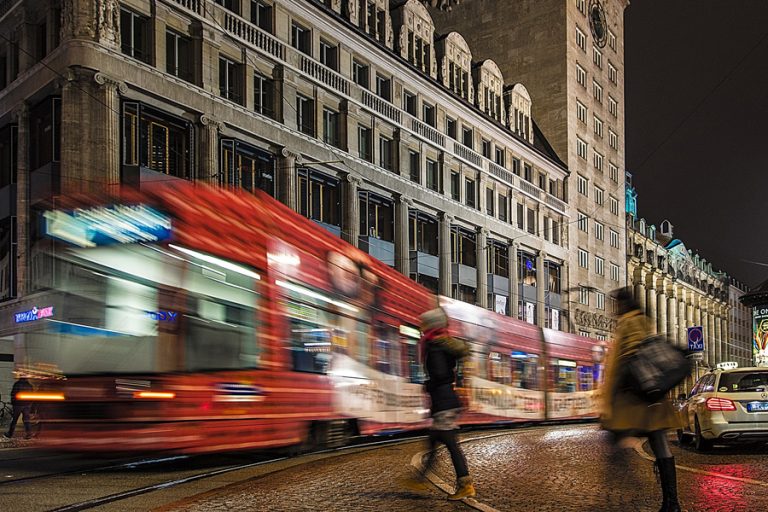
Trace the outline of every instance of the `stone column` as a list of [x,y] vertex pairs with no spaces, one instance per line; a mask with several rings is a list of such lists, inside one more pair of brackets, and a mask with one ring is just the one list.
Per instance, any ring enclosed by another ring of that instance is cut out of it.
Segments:
[[16,193],[17,207],[16,211],[17,221],[17,250],[16,273],[16,291],[18,298],[26,295],[28,290],[29,256],[29,204],[30,200],[29,151],[29,110],[27,102],[22,102],[14,113],[17,124],[17,168]]
[[410,227],[409,210],[414,205],[413,201],[402,195],[395,199],[395,260],[396,269],[404,275],[409,276],[411,272],[410,259],[410,246],[409,231]]
[[519,314],[518,302],[520,299],[519,280],[518,257],[518,251],[519,247],[517,243],[511,242],[508,246],[509,268],[509,292],[510,316],[514,318],[519,318]]
[[[406,131],[402,129],[398,129],[395,133],[395,139],[392,144],[396,153],[393,157],[393,161],[395,165],[395,172],[400,174],[405,180],[410,180],[410,153],[411,135]],[[420,160],[419,165],[419,183],[423,183],[423,166]]]
[[440,294],[450,297],[452,289],[452,265],[451,238],[450,233],[454,217],[442,211],[440,216],[439,225],[439,245],[440,249],[439,258],[439,288]]
[[298,194],[297,164],[301,164],[301,155],[291,151],[284,147],[281,151],[282,158],[278,158],[278,196],[281,201],[294,211],[298,211],[299,207],[297,198]]
[[700,306],[700,323],[702,330],[705,343],[705,359],[709,366],[712,367],[714,359],[713,354],[713,347],[712,340],[710,336],[708,321],[708,313],[706,301],[702,298]]
[[171,11],[169,7],[159,2],[154,3],[155,12],[151,19],[153,25],[152,29],[154,33],[150,40],[154,42],[153,47],[153,55],[151,61],[158,70],[166,71],[167,67],[166,57],[167,53],[166,44],[166,34],[167,26],[166,21],[170,16]]
[[114,190],[121,184],[120,149],[120,94],[127,94],[127,86],[123,82],[107,76],[102,73],[96,73],[93,78],[97,85],[95,93],[99,99],[98,103],[94,102],[91,112],[95,119],[92,125],[93,135],[93,158],[94,176],[91,178],[100,183],[104,183],[109,189]]
[[667,324],[666,331],[671,340],[678,346],[680,346],[679,333],[677,322],[677,317],[678,299],[677,297],[674,282],[668,287],[667,318]]
[[667,328],[667,306],[666,285],[663,279],[658,283],[657,310],[656,316],[657,318],[657,333],[662,334],[668,333]]
[[453,163],[453,157],[444,151],[442,151],[439,158],[441,177],[442,175],[442,193],[449,198],[451,197],[451,170]]
[[[297,83],[297,77],[296,72],[289,68],[281,65],[275,66],[274,75],[278,97],[282,100],[276,102],[277,109],[276,116],[276,120],[282,123],[289,128],[296,130],[298,129],[296,111]],[[372,140],[372,145],[375,141],[376,140]]]
[[657,295],[655,283],[655,277],[653,273],[651,273],[646,283],[647,285],[647,294],[646,313],[649,318],[649,325],[651,334],[655,334],[657,331],[656,327],[657,309]]
[[344,212],[342,238],[356,247],[359,247],[360,224],[360,212],[358,192],[359,188],[362,183],[362,179],[350,173],[346,177],[346,181],[345,185],[346,191],[346,195],[344,207]]
[[710,340],[711,358],[713,368],[720,361],[718,360],[719,340],[715,331],[715,321],[716,313],[715,306],[712,300],[708,300],[707,309],[708,307],[707,328]]
[[228,177],[226,176],[227,170],[220,167],[219,158],[219,133],[223,128],[223,124],[217,120],[204,114],[200,116],[199,121],[202,126],[200,130],[200,161],[198,173],[198,179],[205,183],[212,184],[226,184]]
[[[486,202],[486,189],[488,185],[488,178],[486,174],[481,171],[477,180],[478,188],[478,195],[477,200],[478,210],[483,214],[485,214],[487,205]],[[494,215],[496,215],[496,211],[494,208]],[[495,192],[494,195],[492,201],[495,199]],[[540,223],[539,226],[543,226]]]
[[536,312],[537,325],[541,327],[545,327],[546,310],[545,298],[546,278],[545,263],[547,255],[543,250],[538,252],[536,265],[537,267],[537,275],[536,289],[537,297]]
[[97,158],[97,150],[84,151],[84,147],[90,148],[94,143],[91,136],[96,135],[96,130],[92,127],[91,115],[96,109],[104,107],[88,96],[94,87],[95,76],[79,68],[69,68],[66,73],[66,79],[62,85],[61,100],[61,121],[60,190],[62,194],[82,192],[87,190],[93,177],[93,170],[92,159]]
[[646,295],[647,293],[645,285],[645,273],[640,269],[635,269],[634,274],[634,292],[635,298],[639,306],[641,311],[645,312],[646,300]]
[[715,358],[717,363],[725,361],[723,351],[724,346],[721,329],[720,306],[716,304],[714,305],[713,326],[713,331],[717,346],[716,345],[716,349]]
[[[722,306],[722,314],[720,319],[721,325],[721,339],[724,345],[724,349],[725,353],[724,358],[730,361],[731,360],[730,347],[731,342],[730,338],[729,327],[729,306],[726,304]],[[751,346],[747,347],[751,352]]]
[[351,154],[357,155],[361,158],[365,158],[365,155],[359,155],[359,139],[358,128],[360,120],[360,108],[353,102],[349,100],[343,100],[341,104],[342,120],[343,125],[341,137],[342,147]]
[[477,277],[476,294],[476,301],[477,305],[484,308],[488,308],[488,281],[487,275],[488,271],[487,258],[487,243],[488,230],[485,228],[478,228],[476,234],[476,273]]
[[681,348],[687,348],[687,338],[686,336],[688,324],[688,315],[686,305],[686,293],[684,289],[679,289],[678,320],[679,327],[678,336]]

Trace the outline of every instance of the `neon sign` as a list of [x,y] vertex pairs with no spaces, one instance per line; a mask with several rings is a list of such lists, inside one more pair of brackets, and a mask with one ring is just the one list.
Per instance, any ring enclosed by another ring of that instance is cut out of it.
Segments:
[[44,230],[46,235],[82,247],[91,247],[123,243],[156,242],[170,238],[171,230],[171,221],[169,217],[145,205],[110,205],[69,211],[57,210],[44,212],[45,225]]
[[17,313],[14,314],[15,323],[23,323],[35,321],[40,319],[53,317],[54,313],[54,306],[49,306],[42,308],[35,307],[29,310]]
[[178,313],[171,311],[147,311],[146,313],[148,317],[149,317],[153,320],[160,321],[167,321],[171,322],[177,320]]

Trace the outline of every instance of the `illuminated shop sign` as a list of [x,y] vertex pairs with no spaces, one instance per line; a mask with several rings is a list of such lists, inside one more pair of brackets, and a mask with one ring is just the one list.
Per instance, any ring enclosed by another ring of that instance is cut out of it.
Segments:
[[753,307],[753,352],[755,360],[755,365],[763,367],[768,365],[768,304],[764,305]]
[[45,223],[44,230],[46,235],[82,247],[91,247],[123,243],[156,242],[170,238],[171,228],[171,221],[169,217],[145,205],[113,205],[67,211],[59,210],[49,211],[44,213]]
[[14,314],[15,323],[23,323],[35,321],[40,319],[53,317],[54,313],[54,306],[48,306],[42,308],[34,307],[30,310],[17,313]]
[[152,320],[173,322],[177,319],[178,313],[171,311],[147,311],[146,313]]

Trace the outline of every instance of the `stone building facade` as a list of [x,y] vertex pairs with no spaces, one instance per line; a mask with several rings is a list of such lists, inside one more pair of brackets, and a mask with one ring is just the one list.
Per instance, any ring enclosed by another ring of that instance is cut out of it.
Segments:
[[569,254],[568,171],[531,120],[536,105],[527,89],[492,60],[478,61],[460,33],[438,34],[428,10],[420,1],[354,0],[42,0],[38,2],[0,2],[0,206],[1,276],[0,337],[13,333],[9,312],[29,305],[50,285],[51,271],[42,255],[48,242],[40,235],[37,220],[59,194],[159,180],[181,179],[268,192],[315,222],[435,291],[561,330],[571,330],[567,291]]
[[569,227],[570,271],[568,283],[576,332],[604,339],[610,335],[612,324],[609,292],[626,284],[624,208],[625,133],[624,126],[624,12],[628,0],[521,0],[509,1],[473,0],[452,5],[451,12],[433,10],[438,30],[458,30],[471,45],[476,59],[493,58],[504,75],[524,83],[533,101],[532,114],[541,130],[572,173],[569,205],[573,214]]
[[735,362],[741,367],[746,367],[755,365],[753,354],[753,330],[752,311],[739,300],[750,291],[748,287],[734,278],[731,278],[729,286],[729,335],[727,341],[727,360]]

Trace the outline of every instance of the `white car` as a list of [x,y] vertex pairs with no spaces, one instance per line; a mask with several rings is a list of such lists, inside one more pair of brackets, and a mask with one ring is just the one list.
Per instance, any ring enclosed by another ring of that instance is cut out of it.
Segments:
[[677,432],[681,445],[689,436],[693,437],[695,448],[699,451],[705,451],[711,448],[714,443],[753,442],[768,441],[768,368],[737,368],[739,369],[715,370],[706,374],[700,378],[688,396],[682,395],[678,397],[681,404],[679,410],[683,425],[682,429]]

